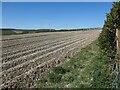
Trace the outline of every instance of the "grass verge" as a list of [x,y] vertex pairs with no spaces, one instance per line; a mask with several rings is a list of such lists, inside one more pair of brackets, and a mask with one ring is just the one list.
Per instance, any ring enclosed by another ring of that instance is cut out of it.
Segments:
[[36,87],[39,88],[111,88],[111,84],[112,80],[110,74],[111,73],[109,69],[109,65],[107,56],[102,54],[99,50],[98,42],[97,40],[95,41],[86,47],[80,50],[80,52],[69,61],[60,66],[57,67],[53,69],[51,73],[46,76],[42,77],[37,83]]

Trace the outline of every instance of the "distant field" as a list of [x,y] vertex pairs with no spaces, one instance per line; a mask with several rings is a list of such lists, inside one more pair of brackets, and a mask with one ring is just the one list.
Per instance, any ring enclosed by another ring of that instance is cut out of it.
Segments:
[[6,30],[2,31],[2,33],[0,35],[16,35],[16,33],[14,31],[10,30]]
[[73,31],[63,32],[53,32],[29,34],[19,35],[6,35],[2,37],[2,47],[1,45],[2,51],[2,60],[3,64],[1,66],[3,70],[2,71],[2,80],[3,78],[2,86],[5,87],[26,87],[30,87],[34,86],[35,82],[41,77],[41,75],[47,74],[50,70],[58,65],[63,63],[69,58],[73,57],[79,50],[80,49],[91,43],[92,41],[96,40],[99,35],[100,31],[98,30],[90,30],[86,31],[77,31],[71,32]]
[[102,30],[99,28],[90,28],[86,29],[68,29],[70,30],[65,29],[61,30],[63,29],[59,30],[51,29],[43,29],[33,30],[29,30],[25,29],[27,30],[19,29],[0,29],[0,31],[2,31],[2,33],[0,33],[0,35],[16,35],[23,34],[36,33],[49,32],[57,32],[70,31],[77,31],[90,30]]

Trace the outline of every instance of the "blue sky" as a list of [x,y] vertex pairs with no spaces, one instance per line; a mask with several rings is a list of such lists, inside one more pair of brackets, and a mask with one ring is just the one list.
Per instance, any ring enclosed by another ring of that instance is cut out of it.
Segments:
[[3,3],[2,4],[2,27],[5,28],[16,28],[27,29],[31,29],[48,28],[59,29],[70,28],[68,29],[75,28],[87,28],[98,27],[102,27],[106,18],[106,13],[108,13],[112,7],[112,3],[110,2],[5,2]]

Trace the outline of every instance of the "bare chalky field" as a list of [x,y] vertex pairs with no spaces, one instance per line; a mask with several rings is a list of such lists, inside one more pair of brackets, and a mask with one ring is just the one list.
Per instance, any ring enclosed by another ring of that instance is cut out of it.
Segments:
[[100,30],[90,30],[86,31],[78,31],[58,32],[49,32],[43,33],[29,34],[17,35],[13,35],[3,36],[2,39],[2,45],[0,48],[2,48],[2,64],[0,64],[1,68],[2,66],[2,71],[0,74],[2,74],[2,87],[13,87],[17,88],[28,87],[33,87],[35,83],[41,76],[46,74],[53,68],[63,63],[67,60],[72,57],[82,48],[89,44],[93,41],[97,39],[100,33]]

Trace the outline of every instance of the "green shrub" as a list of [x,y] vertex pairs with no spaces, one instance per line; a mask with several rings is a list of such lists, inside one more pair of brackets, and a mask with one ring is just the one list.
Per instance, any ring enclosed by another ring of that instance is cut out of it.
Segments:
[[61,81],[62,75],[62,74],[50,73],[49,76],[49,81],[53,83],[57,83]]
[[71,73],[64,75],[64,77],[62,79],[67,82],[73,82],[75,80],[75,76],[72,74]]
[[67,70],[62,67],[55,67],[53,70],[54,73],[59,74],[65,74]]
[[108,13],[106,17],[108,18],[105,20],[103,28],[99,38],[99,45],[102,52],[102,53],[106,54],[109,58],[114,59],[115,58],[116,50],[116,29],[120,27],[120,2],[115,2],[113,3],[113,7],[110,12],[111,13]]
[[52,73],[49,74],[49,81],[55,83],[60,82],[62,77],[65,73],[71,71],[66,69],[65,69],[62,67],[55,67],[52,72]]

